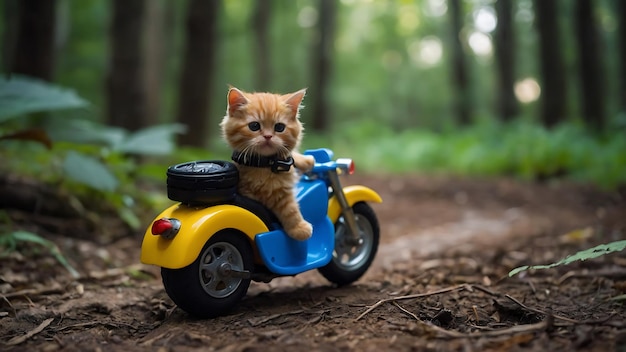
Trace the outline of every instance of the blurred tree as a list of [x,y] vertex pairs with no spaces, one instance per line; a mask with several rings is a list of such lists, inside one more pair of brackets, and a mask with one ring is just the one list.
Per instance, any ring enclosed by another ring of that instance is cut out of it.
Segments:
[[256,74],[255,89],[261,91],[267,91],[271,86],[270,78],[271,76],[271,66],[270,47],[268,31],[272,12],[272,0],[257,0],[254,12],[252,24],[252,32],[254,36],[254,40],[256,52],[255,53]]
[[329,130],[329,97],[328,93],[332,72],[335,33],[337,13],[337,0],[318,0],[319,13],[317,27],[317,34],[314,38],[312,50],[311,89],[310,88],[311,98],[312,126],[313,130],[322,132]]
[[626,115],[626,1],[622,0],[613,0],[616,7],[616,11],[618,27],[618,32],[616,36],[618,43],[619,58],[618,63],[618,90],[619,88],[618,97],[619,110]]
[[208,112],[211,111],[209,104],[211,96],[211,83],[215,73],[213,68],[216,57],[218,22],[218,13],[220,6],[220,0],[190,0],[188,4],[186,23],[186,38],[179,89],[178,110],[177,121],[187,126],[187,132],[179,137],[179,144],[184,145],[202,147],[206,145],[211,134],[208,130]]
[[514,118],[518,113],[518,103],[514,92],[515,76],[514,72],[515,68],[515,41],[513,29],[512,6],[512,0],[496,0],[495,7],[497,18],[497,25],[494,39],[495,53],[495,57],[498,69],[498,91],[499,93],[497,110],[500,118],[504,121],[508,121]]
[[53,79],[56,60],[55,41],[57,27],[56,18],[56,12],[57,4],[56,0],[5,0],[5,18],[7,25],[5,35],[4,60],[6,68],[9,72],[27,75],[50,81]]
[[158,124],[161,107],[161,100],[163,84],[167,65],[168,53],[166,49],[169,45],[172,39],[173,28],[172,27],[175,10],[173,2],[169,1],[155,0],[146,1],[145,18],[144,77],[146,108],[145,118],[144,122],[148,125]]
[[578,41],[579,65],[582,108],[583,117],[587,125],[596,131],[602,131],[605,124],[605,96],[603,70],[603,64],[601,60],[601,48],[600,43],[601,37],[598,32],[591,0],[577,0],[576,5],[576,24]]
[[533,4],[535,9],[537,32],[538,30],[541,82],[541,102],[542,106],[541,113],[541,120],[546,127],[552,127],[559,123],[565,116],[566,90],[565,72],[561,41],[560,31],[558,23],[559,14],[557,10],[558,1],[534,0]]
[[468,74],[461,36],[463,24],[463,16],[461,2],[460,0],[449,0],[451,26],[453,39],[452,44],[452,65],[453,85],[456,92],[455,105],[455,111],[458,121],[462,125],[468,125],[470,122],[470,98],[469,91]]
[[108,121],[111,125],[125,128],[132,131],[137,130],[146,125],[146,94],[143,76],[144,69],[142,38],[145,7],[145,0],[112,0],[112,21],[110,26],[111,56],[110,70],[107,77]]

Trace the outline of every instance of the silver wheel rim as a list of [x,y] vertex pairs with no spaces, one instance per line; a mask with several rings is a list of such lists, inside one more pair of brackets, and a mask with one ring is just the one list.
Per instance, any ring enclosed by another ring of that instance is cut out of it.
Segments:
[[233,270],[244,271],[244,266],[243,259],[238,249],[230,243],[226,242],[218,242],[211,245],[202,252],[200,260],[199,273],[200,284],[206,293],[215,298],[223,298],[227,297],[237,290],[242,280],[242,279],[229,276],[227,271]]
[[367,262],[369,255],[372,249],[374,236],[372,226],[365,216],[359,214],[355,214],[355,219],[358,230],[358,241],[351,241],[348,227],[343,216],[338,219],[335,232],[335,249],[333,253],[333,262],[342,269],[348,271],[356,270]]

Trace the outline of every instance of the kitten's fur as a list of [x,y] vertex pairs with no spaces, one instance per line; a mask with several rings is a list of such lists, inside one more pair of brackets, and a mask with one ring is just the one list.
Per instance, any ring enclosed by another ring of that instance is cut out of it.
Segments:
[[[224,138],[233,149],[245,155],[253,155],[270,156],[278,154],[281,158],[288,158],[290,154],[297,168],[307,172],[313,167],[314,157],[304,156],[296,151],[300,143],[303,128],[299,118],[300,105],[305,94],[305,89],[289,94],[283,95],[267,93],[247,93],[233,87],[228,91],[228,107],[226,115],[221,123]],[[293,168],[286,172],[273,173],[269,167],[262,168],[237,164],[240,176],[239,183],[239,192],[243,195],[261,202],[276,215],[289,236],[297,240],[306,240],[312,235],[312,226],[303,219],[293,191],[297,176]],[[261,125],[254,124],[250,128],[250,124],[257,122]]]

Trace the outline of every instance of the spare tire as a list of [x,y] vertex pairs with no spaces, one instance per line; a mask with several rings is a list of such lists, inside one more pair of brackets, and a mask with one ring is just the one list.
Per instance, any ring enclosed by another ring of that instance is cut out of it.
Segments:
[[237,186],[239,178],[238,170],[234,164],[230,162],[218,160],[209,160],[205,161],[193,161],[170,166],[167,171],[167,190],[169,199],[192,205],[198,205],[213,204],[227,202],[233,199],[237,191]]

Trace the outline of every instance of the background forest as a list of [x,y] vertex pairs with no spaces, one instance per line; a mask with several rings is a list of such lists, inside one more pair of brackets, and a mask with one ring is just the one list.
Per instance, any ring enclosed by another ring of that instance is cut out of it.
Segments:
[[340,155],[353,157],[361,168],[373,172],[415,172],[469,175],[511,175],[536,180],[566,177],[614,189],[626,180],[626,2],[618,0],[396,0],[255,0],[127,1],[5,0],[2,9],[2,66],[5,74],[0,82],[0,123],[3,169],[58,184],[104,191],[117,205],[126,202],[116,193],[131,194],[140,178],[164,180],[164,165],[186,159],[229,158],[217,126],[223,115],[228,84],[250,91],[290,92],[308,86],[302,117],[308,132],[303,147],[331,147]]

